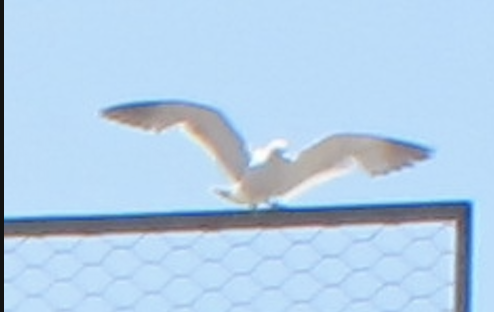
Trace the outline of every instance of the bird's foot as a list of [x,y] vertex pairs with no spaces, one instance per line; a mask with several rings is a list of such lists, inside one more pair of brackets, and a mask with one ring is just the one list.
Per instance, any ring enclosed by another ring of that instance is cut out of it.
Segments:
[[275,211],[279,211],[284,209],[284,206],[278,202],[276,201],[272,201],[268,202],[268,205],[271,210]]

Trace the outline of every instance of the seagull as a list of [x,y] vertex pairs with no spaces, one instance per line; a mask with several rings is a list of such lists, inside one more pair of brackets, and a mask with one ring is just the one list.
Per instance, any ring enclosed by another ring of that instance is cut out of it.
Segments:
[[232,183],[228,189],[217,188],[213,190],[218,196],[233,203],[256,208],[261,205],[276,207],[279,200],[287,200],[319,184],[350,172],[354,167],[359,167],[372,177],[386,174],[404,168],[429,157],[431,152],[428,148],[420,145],[390,138],[367,134],[345,133],[328,136],[305,148],[294,157],[288,157],[285,152],[287,145],[284,140],[275,140],[256,153],[250,153],[244,140],[222,113],[213,107],[181,100],[161,100],[128,103],[110,107],[101,112],[102,117],[112,121],[154,133],[160,133],[178,126],[185,130],[217,163]]

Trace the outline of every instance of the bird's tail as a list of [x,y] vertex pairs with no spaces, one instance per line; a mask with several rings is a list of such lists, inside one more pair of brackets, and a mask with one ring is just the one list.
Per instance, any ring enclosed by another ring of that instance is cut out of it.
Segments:
[[238,199],[231,190],[224,189],[218,188],[213,188],[212,191],[218,196],[228,201],[238,204],[243,204],[243,202]]

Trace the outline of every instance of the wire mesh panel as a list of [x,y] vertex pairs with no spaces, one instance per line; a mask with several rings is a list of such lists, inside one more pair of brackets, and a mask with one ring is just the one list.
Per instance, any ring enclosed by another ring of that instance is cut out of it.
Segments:
[[216,311],[414,311],[467,311],[468,223],[466,205],[445,205],[397,207],[364,207],[357,209],[313,209],[248,213],[235,212],[202,214],[121,216],[98,218],[8,220],[4,222],[4,311]]

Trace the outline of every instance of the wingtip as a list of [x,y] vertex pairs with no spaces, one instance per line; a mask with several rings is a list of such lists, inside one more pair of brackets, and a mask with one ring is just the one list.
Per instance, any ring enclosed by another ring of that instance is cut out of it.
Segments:
[[429,159],[433,157],[435,153],[435,150],[431,148],[420,145],[421,146],[418,145],[414,146],[417,151],[417,154],[415,158],[413,159],[416,161],[423,161]]
[[109,117],[114,110],[114,107],[108,107],[110,108],[105,108],[98,111],[98,115],[100,118],[109,119]]
[[393,167],[389,168],[383,168],[376,170],[370,171],[369,174],[372,177],[378,177],[387,175],[395,172],[399,172],[405,170],[405,169],[414,167],[417,163],[422,162],[431,158],[432,154],[432,151],[427,150],[427,152],[424,150],[420,150],[418,154],[413,156],[398,166]]
[[424,158],[422,159],[426,159],[431,158],[435,155],[435,149],[427,147],[423,147],[424,151],[423,150],[424,154]]

